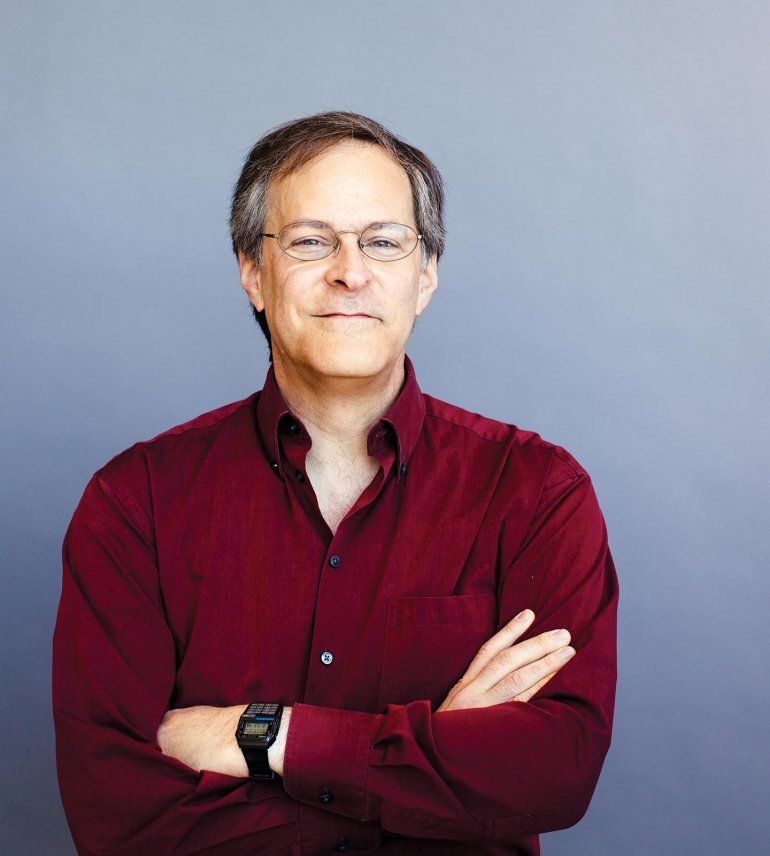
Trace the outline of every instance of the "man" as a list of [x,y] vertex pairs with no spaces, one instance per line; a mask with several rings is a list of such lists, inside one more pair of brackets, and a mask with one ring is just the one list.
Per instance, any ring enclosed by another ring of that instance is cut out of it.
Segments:
[[395,853],[539,853],[539,833],[571,826],[585,814],[610,744],[615,695],[617,580],[603,519],[589,476],[570,453],[533,433],[422,394],[404,345],[438,285],[437,264],[444,244],[442,179],[426,156],[363,115],[335,111],[284,124],[253,146],[234,192],[230,227],[242,283],[271,351],[264,388],[118,453],[91,477],[64,538],[62,594],[54,636],[53,706],[57,740],[57,767],[64,808],[79,852],[119,854],[307,854],[378,849]]

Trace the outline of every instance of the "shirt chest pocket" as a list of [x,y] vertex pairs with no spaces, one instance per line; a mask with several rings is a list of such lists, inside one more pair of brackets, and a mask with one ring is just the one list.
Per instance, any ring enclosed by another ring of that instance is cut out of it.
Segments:
[[451,688],[462,676],[483,643],[496,632],[496,595],[492,593],[449,596],[425,596],[391,597],[388,604],[385,643],[377,710],[384,710],[387,704],[405,704],[415,700],[430,699],[433,711],[442,703]]

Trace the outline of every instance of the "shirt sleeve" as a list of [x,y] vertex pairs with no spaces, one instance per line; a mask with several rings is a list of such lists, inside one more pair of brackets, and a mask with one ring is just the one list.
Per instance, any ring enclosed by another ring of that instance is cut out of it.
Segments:
[[64,537],[62,589],[53,638],[52,694],[58,782],[66,817],[78,854],[199,854],[213,852],[227,856],[256,852],[279,852],[296,820],[296,811],[277,780],[262,783],[205,770],[199,772],[161,751],[155,736],[169,703],[176,676],[175,644],[162,607],[149,503],[122,482],[113,486],[97,472],[88,483]]
[[559,627],[568,628],[576,654],[527,702],[510,701],[482,708],[433,712],[427,699],[388,705],[384,713],[367,713],[296,704],[293,708],[284,761],[284,787],[293,798],[364,821],[378,818],[384,830],[405,836],[475,842],[572,827],[584,816],[594,792],[611,740],[616,681],[616,628],[619,588],[604,521],[590,478],[563,449],[555,455],[527,533],[515,556],[504,562],[498,592],[498,628],[527,607],[535,611],[535,621],[519,641]]

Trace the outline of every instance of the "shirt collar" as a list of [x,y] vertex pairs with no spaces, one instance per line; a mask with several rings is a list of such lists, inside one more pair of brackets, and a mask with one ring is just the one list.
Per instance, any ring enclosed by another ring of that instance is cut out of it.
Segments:
[[[400,482],[421,431],[425,412],[425,402],[416,378],[413,363],[405,352],[404,358],[405,379],[401,390],[386,412],[371,428],[366,442],[371,455],[387,432],[387,424],[391,427],[396,443],[396,483]],[[271,465],[283,478],[279,442],[279,433],[285,420],[298,426],[297,439],[309,439],[305,426],[289,408],[277,384],[273,363],[271,362],[256,404],[257,423],[262,439],[271,458]]]

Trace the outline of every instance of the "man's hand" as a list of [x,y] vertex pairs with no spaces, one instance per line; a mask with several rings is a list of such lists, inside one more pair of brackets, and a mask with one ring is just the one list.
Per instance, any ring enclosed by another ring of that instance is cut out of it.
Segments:
[[[244,704],[226,707],[217,707],[202,705],[170,710],[165,713],[157,733],[157,741],[163,753],[176,758],[196,771],[207,770],[241,778],[248,778],[248,768],[242,751],[236,741],[235,734],[241,714],[248,706]],[[268,764],[277,774],[282,776],[286,738],[292,707],[284,707],[277,739],[268,750]]]
[[565,644],[571,639],[569,632],[564,630],[564,638],[556,637],[551,630],[517,644],[511,645],[526,629],[534,618],[532,610],[526,610],[513,619],[486,642],[482,646],[463,676],[451,690],[436,712],[447,710],[483,707],[510,701],[528,701],[569,659],[575,653],[575,649]]

